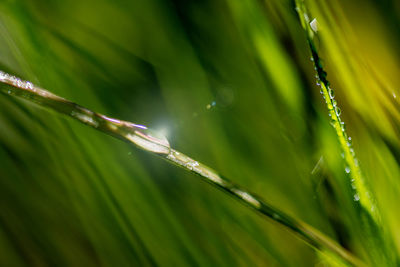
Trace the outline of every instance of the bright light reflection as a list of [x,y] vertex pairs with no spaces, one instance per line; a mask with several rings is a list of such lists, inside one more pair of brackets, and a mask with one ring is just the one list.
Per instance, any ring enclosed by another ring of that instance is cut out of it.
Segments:
[[168,128],[165,127],[157,129],[157,133],[158,133],[166,138],[168,137],[169,132]]

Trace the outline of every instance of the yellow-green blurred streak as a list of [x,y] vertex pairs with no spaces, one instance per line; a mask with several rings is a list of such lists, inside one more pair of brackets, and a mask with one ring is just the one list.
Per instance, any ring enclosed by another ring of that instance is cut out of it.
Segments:
[[253,44],[253,48],[256,52],[257,58],[261,63],[265,70],[265,74],[271,79],[278,93],[289,106],[296,112],[302,112],[302,108],[301,103],[303,102],[298,75],[288,57],[284,52],[276,37],[271,26],[262,12],[262,6],[256,1],[229,1],[228,4],[232,11],[232,13],[239,28],[248,41]]

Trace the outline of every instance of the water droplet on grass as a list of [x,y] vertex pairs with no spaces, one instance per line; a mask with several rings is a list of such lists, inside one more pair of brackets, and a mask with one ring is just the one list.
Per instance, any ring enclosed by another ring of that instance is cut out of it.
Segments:
[[341,110],[337,105],[335,108],[335,112],[338,117],[341,115]]
[[339,123],[341,124],[341,128],[342,132],[345,132],[346,128],[346,126],[344,122]]
[[304,13],[304,18],[307,23],[310,21],[308,14]]
[[138,146],[148,151],[149,151],[161,154],[168,154],[170,151],[170,145],[166,137],[160,133],[140,125],[136,126],[133,126],[132,133],[128,133],[126,136],[127,139],[131,141]]
[[330,98],[333,99],[334,97],[334,91],[330,88],[328,88],[328,93]]
[[316,18],[315,18],[310,22],[310,26],[312,30],[316,33],[318,30],[318,23]]

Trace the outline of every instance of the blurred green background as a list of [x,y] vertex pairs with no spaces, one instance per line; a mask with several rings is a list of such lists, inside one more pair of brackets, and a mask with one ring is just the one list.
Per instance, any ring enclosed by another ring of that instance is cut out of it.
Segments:
[[[201,1],[189,0],[66,0],[62,1],[40,0],[2,0],[0,4],[0,69],[31,81],[50,91],[103,114],[145,125],[165,133],[173,147],[206,164],[264,198],[267,202],[312,225],[367,262],[373,262],[371,249],[364,242],[339,146],[317,86],[305,36],[291,0],[257,0]],[[0,266],[325,266],[326,262],[308,246],[282,227],[259,216],[233,199],[190,174],[148,154],[68,118],[25,101],[0,94]],[[395,0],[319,0],[310,0],[305,2],[318,22],[319,32],[316,40],[322,58],[364,173],[377,199],[387,234],[393,238],[393,254],[400,255],[400,147],[399,136],[400,62],[400,2]]]

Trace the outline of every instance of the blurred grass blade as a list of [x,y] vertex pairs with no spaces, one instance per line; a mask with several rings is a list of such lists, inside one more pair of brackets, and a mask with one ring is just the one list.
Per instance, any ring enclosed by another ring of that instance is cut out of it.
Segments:
[[133,144],[142,149],[160,156],[169,162],[174,164],[200,176],[205,181],[219,188],[233,196],[242,203],[250,207],[259,213],[268,217],[296,233],[301,238],[308,244],[322,253],[326,251],[335,254],[351,265],[362,266],[363,263],[342,247],[309,225],[290,216],[266,203],[256,196],[239,186],[222,177],[215,171],[203,164],[171,148],[167,139],[163,136],[151,130],[144,126],[108,117],[90,110],[40,88],[27,81],[23,81],[16,77],[0,71],[1,90],[7,94],[20,97],[43,106],[49,107],[61,113],[69,116],[96,129],[129,143]]

